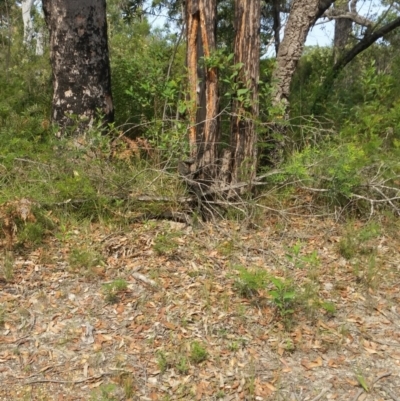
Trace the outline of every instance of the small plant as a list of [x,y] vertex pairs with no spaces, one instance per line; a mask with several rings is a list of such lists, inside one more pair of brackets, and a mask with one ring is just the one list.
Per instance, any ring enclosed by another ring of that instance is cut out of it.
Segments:
[[206,350],[203,346],[203,345],[196,341],[194,341],[191,345],[190,359],[193,363],[198,364],[204,361],[208,358],[208,354]]
[[295,268],[303,268],[308,267],[313,268],[318,267],[320,262],[317,251],[314,251],[309,254],[301,255],[301,252],[303,245],[300,241],[297,241],[295,245],[288,249],[286,255],[287,259],[292,263]]
[[364,390],[364,391],[368,393],[370,391],[370,387],[368,384],[364,374],[362,373],[360,369],[356,369],[358,370],[355,372],[357,380],[359,384]]
[[2,263],[2,273],[3,277],[6,281],[10,281],[13,279],[14,275],[14,257],[12,252],[10,251],[6,251],[3,258]]
[[287,249],[287,252],[286,257],[290,260],[292,260],[299,257],[303,244],[299,241],[297,241],[295,245],[294,245],[290,248]]
[[69,263],[73,271],[78,272],[86,276],[92,276],[96,274],[96,267],[103,265],[103,260],[100,254],[99,254],[93,250],[86,247],[78,247],[72,249],[69,258]]
[[281,317],[285,320],[291,316],[294,312],[293,305],[296,294],[294,288],[291,283],[286,280],[280,278],[270,277],[271,282],[275,288],[268,293],[272,298],[273,303],[275,304]]
[[40,222],[36,221],[37,222],[27,222],[23,227],[21,231],[18,235],[18,239],[23,243],[27,243],[29,244],[36,245],[40,244],[43,240],[45,233],[45,228]]
[[93,391],[91,397],[90,396],[90,401],[116,401],[119,399],[116,394],[117,386],[114,384],[107,384],[105,385],[101,385],[97,390]]
[[216,399],[221,399],[225,398],[225,392],[221,390],[219,390],[216,394],[216,396],[215,394]]
[[368,241],[378,237],[381,233],[381,229],[379,225],[374,222],[370,222],[360,229],[355,228],[353,223],[348,224],[344,235],[341,239],[339,243],[339,252],[345,259],[349,260],[353,258],[357,255],[369,255],[374,252],[374,248],[368,245]]
[[332,316],[336,314],[336,307],[334,303],[330,302],[329,302],[324,301],[320,303],[320,307],[329,315]]
[[5,309],[3,305],[0,305],[0,328],[4,326],[5,322],[5,317],[6,313]]
[[242,266],[235,267],[239,272],[239,278],[236,280],[234,285],[241,295],[245,297],[251,297],[255,295],[258,290],[265,288],[267,280],[267,273],[263,270],[259,269],[249,270]]
[[157,351],[157,363],[160,370],[163,374],[167,370],[170,365],[167,359],[167,358],[166,354],[162,351]]
[[176,368],[180,374],[187,374],[189,370],[189,366],[187,358],[185,356],[181,356],[179,359],[178,363],[176,364]]
[[229,345],[229,350],[233,352],[237,352],[239,349],[239,343],[235,341],[233,342]]
[[117,279],[111,282],[112,283],[103,284],[103,290],[105,294],[105,298],[106,302],[111,303],[116,303],[118,300],[118,294],[126,290],[127,288],[127,282],[123,279]]
[[356,254],[358,249],[358,244],[356,239],[350,234],[346,234],[346,236],[339,241],[339,252],[341,256],[348,260],[352,259]]
[[357,281],[364,285],[367,288],[374,289],[378,284],[377,280],[377,276],[378,270],[376,266],[376,256],[373,252],[369,257],[365,257],[359,262],[354,265],[354,273],[357,277]]
[[231,257],[235,249],[235,241],[232,239],[221,242],[217,247],[217,249],[220,254],[226,257]]
[[171,255],[177,250],[179,246],[177,242],[176,243],[175,238],[180,236],[180,234],[176,232],[169,232],[167,233],[159,234],[155,237],[153,247],[154,251],[159,255]]
[[122,383],[124,391],[125,399],[131,399],[134,394],[134,381],[131,375],[125,375],[122,379]]

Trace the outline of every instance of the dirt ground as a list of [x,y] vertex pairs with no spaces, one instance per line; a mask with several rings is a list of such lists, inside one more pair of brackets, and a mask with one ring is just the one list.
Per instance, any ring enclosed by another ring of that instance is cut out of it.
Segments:
[[4,252],[1,260],[2,276],[0,283],[0,400],[97,400],[281,400],[300,401],[313,400],[368,401],[400,400],[400,238],[398,222],[387,218],[377,223],[353,221],[341,224],[332,219],[307,217],[285,218],[271,217],[257,226],[231,221],[193,226],[166,221],[149,221],[118,228],[99,224],[65,227],[36,248],[16,246],[12,252]]

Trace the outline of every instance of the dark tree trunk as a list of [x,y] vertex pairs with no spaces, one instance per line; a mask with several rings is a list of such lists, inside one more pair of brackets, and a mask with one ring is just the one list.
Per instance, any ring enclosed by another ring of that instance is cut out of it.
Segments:
[[194,179],[208,186],[215,180],[218,170],[218,138],[219,132],[217,119],[219,103],[217,66],[210,64],[209,60],[216,48],[216,0],[188,0],[186,5],[187,19],[187,60],[189,81],[190,105],[190,140],[191,156],[194,161],[191,170]]
[[103,114],[106,123],[113,121],[113,105],[111,91],[110,69],[107,37],[106,4],[105,0],[43,0],[43,8],[47,25],[50,32],[50,54],[53,73],[53,87],[52,120],[59,125],[63,132],[66,126],[77,124],[78,119],[79,132],[92,125],[98,113]]
[[235,34],[234,57],[235,64],[241,64],[242,66],[237,81],[241,89],[248,90],[243,94],[243,98],[237,97],[233,102],[232,109],[231,132],[231,163],[230,168],[231,176],[230,183],[236,183],[242,181],[246,181],[251,182],[255,177],[257,161],[257,135],[255,127],[257,118],[259,113],[258,94],[259,67],[260,53],[260,21],[261,17],[260,12],[261,9],[260,0],[236,0],[235,5]]
[[279,51],[280,41],[280,33],[282,25],[281,24],[281,16],[280,9],[281,7],[280,0],[272,0],[271,4],[272,8],[273,26],[274,37],[275,45],[275,51],[277,55]]

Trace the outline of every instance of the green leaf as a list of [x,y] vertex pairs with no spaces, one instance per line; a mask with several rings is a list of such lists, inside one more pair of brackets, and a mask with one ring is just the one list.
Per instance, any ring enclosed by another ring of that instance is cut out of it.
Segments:
[[360,374],[356,374],[356,377],[361,387],[367,392],[369,392],[369,387],[364,377]]
[[295,293],[293,292],[286,292],[288,293],[284,293],[283,298],[285,300],[290,300],[294,298],[295,297]]
[[245,88],[241,89],[238,89],[237,94],[239,96],[243,95],[249,92],[249,89]]

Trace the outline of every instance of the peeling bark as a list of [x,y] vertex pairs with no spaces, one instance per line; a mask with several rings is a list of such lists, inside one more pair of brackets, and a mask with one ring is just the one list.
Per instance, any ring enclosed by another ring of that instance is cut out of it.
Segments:
[[211,184],[217,175],[218,167],[218,121],[217,117],[219,104],[217,67],[206,63],[216,49],[216,0],[187,0],[187,60],[189,80],[190,111],[189,113],[191,126],[189,136],[191,152],[191,156],[195,162],[192,166],[192,171],[195,179],[202,181],[207,185]]
[[237,99],[233,100],[231,127],[231,140],[232,158],[230,167],[231,175],[231,182],[250,181],[254,179],[256,171],[257,155],[257,136],[255,126],[255,121],[259,114],[258,91],[260,48],[260,27],[261,11],[260,0],[236,0],[235,7],[235,35],[234,58],[235,64],[242,64],[241,70],[238,76],[238,81],[243,89],[248,89],[244,100]]
[[52,120],[59,124],[63,133],[66,126],[76,125],[78,119],[79,132],[92,125],[99,111],[103,113],[105,122],[113,122],[113,109],[107,36],[106,7],[106,0],[43,0],[43,8],[46,22],[50,32],[50,54],[53,73],[53,87]]

